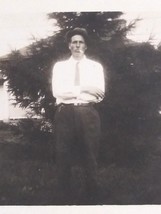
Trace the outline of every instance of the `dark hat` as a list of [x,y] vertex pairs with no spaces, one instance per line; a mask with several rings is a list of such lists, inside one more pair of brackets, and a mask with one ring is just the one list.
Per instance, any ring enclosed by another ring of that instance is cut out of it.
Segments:
[[87,45],[88,41],[88,34],[85,28],[81,28],[77,27],[78,28],[75,28],[67,32],[66,36],[66,40],[68,44],[69,43],[71,39],[72,36],[77,35],[81,35],[84,39]]

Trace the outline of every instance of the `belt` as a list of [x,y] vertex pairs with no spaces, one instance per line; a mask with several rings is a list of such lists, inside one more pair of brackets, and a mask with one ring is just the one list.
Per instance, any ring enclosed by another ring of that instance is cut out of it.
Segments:
[[94,104],[95,103],[71,103],[67,104],[65,103],[61,103],[56,106],[90,106]]

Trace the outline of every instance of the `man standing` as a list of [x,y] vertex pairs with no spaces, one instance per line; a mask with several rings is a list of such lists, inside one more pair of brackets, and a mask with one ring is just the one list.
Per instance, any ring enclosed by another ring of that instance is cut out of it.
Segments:
[[67,199],[72,191],[70,180],[71,176],[71,167],[75,161],[72,152],[74,147],[78,146],[79,150],[79,154],[84,171],[86,186],[86,192],[91,203],[97,193],[97,155],[99,146],[100,130],[100,120],[99,115],[94,106],[94,104],[100,102],[104,98],[105,88],[103,68],[101,64],[86,57],[85,52],[87,48],[88,40],[88,36],[87,31],[83,28],[75,28],[67,33],[66,37],[69,49],[71,52],[71,57],[64,61],[57,62],[53,69],[52,85],[53,95],[56,99],[57,110],[55,116],[56,153],[57,175],[60,188]]

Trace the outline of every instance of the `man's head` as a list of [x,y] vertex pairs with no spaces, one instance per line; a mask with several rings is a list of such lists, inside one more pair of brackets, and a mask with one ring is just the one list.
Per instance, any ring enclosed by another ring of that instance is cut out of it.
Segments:
[[72,55],[75,59],[79,60],[83,57],[86,50],[87,49],[88,37],[87,31],[83,28],[76,28],[72,30],[67,33],[66,37],[68,44],[68,46],[70,50]]

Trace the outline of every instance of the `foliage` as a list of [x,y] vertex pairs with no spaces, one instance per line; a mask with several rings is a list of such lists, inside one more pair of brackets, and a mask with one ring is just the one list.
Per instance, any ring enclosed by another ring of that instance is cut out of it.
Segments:
[[113,66],[110,72],[109,92],[104,104],[103,120],[106,132],[104,138],[104,140],[108,141],[108,144],[103,144],[103,150],[107,151],[111,151],[108,157],[115,157],[121,163],[125,164],[124,160],[130,163],[136,164],[136,162],[146,160],[149,154],[156,152],[156,148],[159,146],[158,141],[160,135],[161,125],[161,117],[160,113],[161,99],[161,65],[160,61],[161,53],[148,43],[142,43],[140,44],[130,45],[120,49],[114,54],[113,62]]
[[[64,36],[68,30],[77,27],[85,27],[89,33],[91,40],[86,54],[90,57],[100,61],[103,65],[105,69],[106,85],[106,95],[104,101],[100,103],[97,107],[101,115],[103,123],[103,130],[101,150],[101,158],[108,160],[118,159],[119,163],[129,162],[135,164],[137,159],[139,163],[146,159],[147,155],[158,147],[157,143],[160,135],[161,125],[161,118],[159,113],[161,104],[161,52],[148,43],[135,43],[126,39],[126,33],[131,30],[135,25],[135,21],[127,26],[126,21],[121,19],[122,12],[90,12],[77,13],[73,12],[65,13],[50,13],[48,18],[56,20],[57,30],[53,32],[53,36],[35,42],[28,48],[25,56],[20,52],[16,51],[11,53],[7,61],[1,62],[1,68],[7,79],[9,85],[9,89],[16,97],[17,102],[23,107],[28,107],[33,108],[36,114],[42,114],[43,109],[45,118],[52,120],[54,115],[55,107],[55,100],[52,95],[51,86],[52,65],[58,60],[66,59],[69,55],[68,48]],[[109,150],[110,154],[106,155]]]
[[[45,108],[45,120],[23,120],[18,123],[16,127],[12,126],[11,130],[23,134],[24,138],[19,141],[19,146],[15,146],[18,140],[8,146],[1,143],[1,170],[2,174],[0,182],[2,196],[0,199],[1,204],[23,204],[48,204],[53,203],[53,191],[54,189],[56,199],[59,195],[56,188],[55,171],[54,163],[49,161],[51,156],[50,151],[54,151],[46,143],[50,142],[54,143],[49,119],[53,119],[55,99],[52,97],[51,86],[51,73],[52,67],[55,62],[68,56],[68,49],[64,39],[64,35],[68,30],[77,26],[86,27],[90,35],[91,39],[87,54],[91,57],[101,61],[105,69],[107,91],[105,99],[97,107],[101,115],[102,123],[102,140],[99,161],[107,165],[99,169],[99,180],[103,188],[104,200],[104,204],[145,204],[160,203],[160,197],[161,193],[160,184],[160,169],[161,155],[160,143],[161,117],[160,113],[161,101],[161,52],[148,43],[125,43],[126,39],[126,32],[131,29],[135,25],[125,26],[120,18],[121,12],[93,12],[91,13],[53,13],[49,14],[49,18],[57,20],[58,31],[51,37],[44,40],[36,41],[28,48],[27,53],[25,57],[18,51],[10,53],[9,60],[1,62],[1,68],[8,81],[10,91],[16,96],[16,100],[24,107],[30,107],[34,109],[37,114],[42,114],[41,109]],[[0,127],[1,131],[6,130],[9,126],[1,122]],[[11,194],[8,194],[8,186],[10,186]],[[43,161],[45,156],[47,163]],[[73,174],[78,176],[78,173]]]
[[2,121],[0,121],[0,130],[3,130],[1,131],[6,130],[10,129],[10,125]]
[[121,49],[116,52],[114,56],[117,60],[113,65],[113,68],[110,81],[111,89],[109,95],[110,100],[112,100],[113,107],[115,107],[122,111],[124,114],[133,116],[135,118],[141,117],[146,118],[157,116],[161,105],[161,94],[160,90],[161,84],[161,76],[160,57],[160,52],[154,49],[154,47],[147,43],[143,44],[139,44],[135,46],[129,46]]
[[1,62],[0,66],[7,79],[10,92],[14,94],[17,102],[23,107],[28,107],[33,109],[36,114],[41,114],[42,110],[45,110],[45,118],[53,118],[55,106],[54,108],[55,99],[52,97],[51,85],[52,65],[58,60],[68,57],[69,53],[67,45],[64,36],[68,30],[77,26],[87,28],[91,41],[87,53],[90,57],[98,59],[103,63],[106,69],[108,65],[107,55],[111,55],[112,57],[113,47],[111,49],[109,44],[115,43],[117,39],[118,43],[125,38],[126,32],[132,28],[134,24],[126,27],[125,21],[119,18],[122,14],[122,12],[90,12],[77,13],[73,12],[65,13],[52,13],[48,15],[50,19],[56,19],[58,30],[53,32],[53,36],[43,39],[39,41],[35,40],[32,45],[27,48],[26,51],[25,56],[19,51],[14,51],[8,56],[8,60]]
[[48,143],[44,141],[48,141],[52,139],[52,127],[51,122],[43,119],[33,119],[29,118],[27,119],[23,119],[15,121],[11,123],[10,124],[11,129],[17,136],[17,134],[21,134],[23,138],[27,139],[32,142],[30,143],[37,142]]

